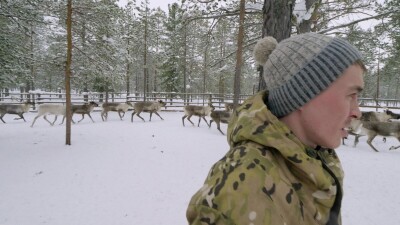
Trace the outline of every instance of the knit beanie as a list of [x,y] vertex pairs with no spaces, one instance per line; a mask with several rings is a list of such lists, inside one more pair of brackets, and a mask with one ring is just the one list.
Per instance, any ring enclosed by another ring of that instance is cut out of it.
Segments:
[[304,105],[326,89],[350,66],[358,60],[362,59],[360,52],[353,46],[345,40],[340,38],[314,33],[305,33],[288,38],[279,43],[272,37],[266,37],[258,41],[254,49],[254,57],[257,63],[263,67],[263,76],[269,92],[267,105],[271,112],[279,118],[289,114]]

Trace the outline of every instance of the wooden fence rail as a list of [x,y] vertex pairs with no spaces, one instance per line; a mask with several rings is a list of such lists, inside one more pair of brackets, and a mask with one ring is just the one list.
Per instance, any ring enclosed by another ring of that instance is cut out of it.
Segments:
[[[172,93],[158,92],[156,93],[147,93],[145,98],[142,94],[136,93],[128,95],[125,93],[91,93],[71,94],[71,100],[72,104],[81,104],[85,102],[94,101],[98,103],[109,102],[136,102],[145,100],[148,101],[154,101],[161,100],[167,103],[167,106],[165,110],[178,111],[183,111],[183,107],[188,104],[195,105],[205,105],[210,101],[217,108],[224,108],[224,102],[233,102],[233,95],[225,95],[209,93]],[[26,101],[30,101],[35,103],[33,110],[36,110],[37,105],[45,103],[52,103],[65,104],[65,93],[47,93],[43,92],[39,93],[0,93],[0,104],[5,103],[13,103],[17,104]],[[241,102],[251,95],[241,95],[239,101]]]
[[[146,100],[151,101],[162,100],[167,103],[166,111],[183,111],[183,107],[188,104],[195,105],[205,105],[210,101],[217,109],[224,108],[224,102],[233,102],[233,95],[229,94],[201,93],[181,93],[159,92],[146,93],[146,97],[141,93],[132,93],[128,95],[125,93],[116,93],[83,93],[71,94],[71,98],[72,104],[81,104],[90,101],[94,101],[98,103],[109,102],[134,102]],[[0,104],[5,103],[15,103],[15,104],[29,100],[35,103],[37,105],[32,109],[35,110],[38,104],[51,103],[65,104],[65,93],[48,92],[32,93],[6,93],[0,92]],[[360,107],[379,109],[378,108],[400,109],[400,99],[384,99],[364,98],[360,98]],[[239,101],[242,102],[251,95],[241,95]]]

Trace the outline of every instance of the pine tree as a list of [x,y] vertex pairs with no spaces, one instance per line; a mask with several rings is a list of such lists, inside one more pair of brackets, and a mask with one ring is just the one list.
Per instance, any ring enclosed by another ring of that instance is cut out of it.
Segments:
[[181,31],[183,31],[182,10],[180,9],[178,4],[175,3],[169,6],[169,14],[167,19],[164,25],[166,30],[166,38],[164,43],[165,49],[165,56],[166,58],[162,65],[161,75],[162,83],[165,91],[170,92],[178,92],[181,88],[180,74],[179,67],[180,63],[179,58],[183,49],[181,47],[186,43],[182,43]]

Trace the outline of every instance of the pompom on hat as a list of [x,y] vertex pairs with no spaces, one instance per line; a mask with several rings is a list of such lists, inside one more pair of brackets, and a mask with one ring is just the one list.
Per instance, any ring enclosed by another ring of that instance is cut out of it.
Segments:
[[269,92],[268,101],[268,106],[271,112],[279,118],[289,114],[304,105],[330,86],[346,69],[357,61],[362,59],[361,53],[352,45],[343,39],[315,33],[305,33],[288,38],[279,43],[272,37],[266,37],[258,41],[254,49],[254,57],[257,63],[263,67],[263,76]]

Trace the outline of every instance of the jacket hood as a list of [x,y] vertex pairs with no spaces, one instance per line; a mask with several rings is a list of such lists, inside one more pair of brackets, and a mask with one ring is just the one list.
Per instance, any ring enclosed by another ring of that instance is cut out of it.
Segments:
[[228,127],[228,142],[231,148],[245,141],[251,141],[259,144],[277,149],[282,150],[282,153],[289,152],[298,151],[299,147],[303,149],[306,148],[287,126],[271,113],[264,101],[264,99],[268,98],[268,91],[263,91],[247,99],[237,110],[234,114]]

